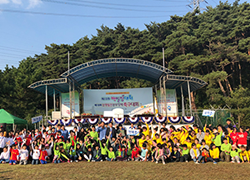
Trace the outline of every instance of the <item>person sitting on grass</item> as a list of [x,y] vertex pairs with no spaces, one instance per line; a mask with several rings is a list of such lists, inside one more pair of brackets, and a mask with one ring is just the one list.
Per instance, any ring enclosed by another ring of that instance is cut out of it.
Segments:
[[90,146],[89,145],[86,153],[84,153],[84,158],[89,162],[90,162],[93,156],[92,147]]
[[102,160],[101,153],[101,151],[98,145],[96,145],[94,151],[93,150],[93,155],[92,162],[97,162]]
[[[108,153],[108,155],[106,159],[108,161],[115,161],[116,159],[115,152],[113,151],[113,147],[112,146],[108,149],[106,149]],[[107,147],[106,146],[106,148],[107,148]]]
[[204,163],[208,162],[209,158],[211,159],[209,160],[213,160],[210,158],[209,152],[207,148],[203,148],[202,151],[202,156],[201,154],[202,158],[202,163]]
[[145,161],[146,163],[148,155],[148,151],[146,143],[143,143],[141,151],[140,160],[141,161]]
[[20,160],[19,165],[24,165],[22,164],[26,165],[27,163],[27,162],[29,155],[29,151],[28,153],[27,146],[26,145],[22,145],[22,149],[20,150],[19,151]]
[[193,160],[196,164],[200,164],[199,163],[202,158],[202,156],[200,156],[200,152],[197,148],[195,143],[192,144],[192,149],[190,151],[190,155]]
[[175,146],[174,145],[173,150],[171,154],[171,161],[174,162],[179,162],[180,160],[180,151],[179,153],[178,148],[179,147]]
[[41,164],[47,164],[47,160],[46,160],[48,156],[46,149],[45,151],[45,146],[43,145],[42,144],[40,152],[40,156],[39,159]]
[[140,156],[140,154],[139,156],[140,150],[136,145],[135,143],[132,151],[131,160],[134,161],[138,161]]
[[221,146],[221,151],[220,156],[222,160],[223,161],[230,162],[230,154],[232,147],[230,143],[229,145],[227,138],[223,138],[223,144]]
[[116,159],[118,160],[116,161],[127,161],[128,157],[127,156],[127,149],[123,144],[119,149],[119,157],[118,155]]
[[240,147],[241,152],[240,153],[239,152],[242,163],[246,162],[250,163],[249,158],[249,154],[246,150],[246,147],[243,145],[241,146]]
[[162,163],[165,164],[164,153],[163,149],[162,144],[158,143],[156,149],[155,157],[156,161],[157,164],[159,161],[160,160],[162,160]]
[[233,163],[237,162],[239,165],[240,161],[240,155],[238,154],[242,151],[239,149],[238,149],[236,145],[233,145],[231,150],[230,153],[231,158],[232,157],[231,161],[232,159],[231,163]]
[[0,163],[5,164],[3,163],[8,163],[10,158],[10,142],[9,140],[6,144],[8,145],[8,147],[4,147],[3,150],[3,151],[0,155]]
[[180,154],[181,154],[180,161],[183,162],[188,162],[189,158],[189,149],[188,149],[186,144],[183,145],[178,147],[181,149]]
[[209,151],[210,155],[212,159],[211,159],[215,165],[216,164],[219,162],[219,149],[220,148],[216,147],[216,145],[212,143]]

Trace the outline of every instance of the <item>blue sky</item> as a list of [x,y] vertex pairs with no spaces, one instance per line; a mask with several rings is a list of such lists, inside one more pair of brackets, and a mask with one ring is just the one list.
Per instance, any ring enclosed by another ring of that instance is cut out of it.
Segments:
[[[191,2],[187,0],[103,0],[0,0],[0,70],[4,70],[6,65],[18,67],[19,61],[35,54],[46,53],[45,49],[45,45],[50,45],[51,43],[62,44],[72,44],[81,38],[85,36],[91,37],[91,35],[96,35],[96,29],[103,25],[113,28],[119,23],[121,23],[126,27],[130,26],[141,30],[145,29],[145,24],[150,24],[150,22],[155,22],[160,23],[169,20],[170,16],[175,14],[181,16],[192,10],[187,5]],[[23,12],[36,12],[60,14],[86,15],[86,17],[53,16],[47,15],[23,13],[12,12],[14,11]],[[201,4],[202,7],[211,6],[216,6],[220,2],[216,0],[207,0],[208,4],[204,3]],[[227,1],[230,3],[235,2],[232,0]]]

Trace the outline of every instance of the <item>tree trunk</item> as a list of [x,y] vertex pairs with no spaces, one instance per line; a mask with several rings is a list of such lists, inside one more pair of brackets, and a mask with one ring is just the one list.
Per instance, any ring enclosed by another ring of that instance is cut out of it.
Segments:
[[242,80],[241,71],[241,67],[240,63],[238,63],[239,73],[239,78],[241,87],[242,85]]
[[225,97],[227,96],[226,93],[226,92],[221,82],[221,80],[218,80],[219,85],[222,92]]

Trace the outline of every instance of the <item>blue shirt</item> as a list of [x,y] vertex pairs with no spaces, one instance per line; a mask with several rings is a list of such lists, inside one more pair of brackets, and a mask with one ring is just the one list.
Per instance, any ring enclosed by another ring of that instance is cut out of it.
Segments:
[[61,130],[63,129],[60,130],[65,141],[67,140],[69,135],[68,130],[64,129],[66,130]]
[[96,131],[99,132],[99,136],[100,140],[105,139],[106,139],[106,132],[107,128],[106,127],[102,128],[103,127],[98,127]]

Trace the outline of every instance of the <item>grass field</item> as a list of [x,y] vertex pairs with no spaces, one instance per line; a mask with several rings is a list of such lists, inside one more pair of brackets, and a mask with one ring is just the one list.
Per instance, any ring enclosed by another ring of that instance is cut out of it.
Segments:
[[185,163],[168,163],[164,165],[160,163],[158,164],[153,163],[149,162],[100,162],[96,163],[90,162],[80,162],[76,163],[49,164],[45,165],[14,165],[0,164],[0,179],[26,179],[30,180],[37,179],[103,179],[159,179],[203,179],[239,179],[241,178],[246,179],[250,179],[250,164],[246,163],[242,164],[220,163],[216,165],[211,163],[203,164],[194,164],[193,162]]

